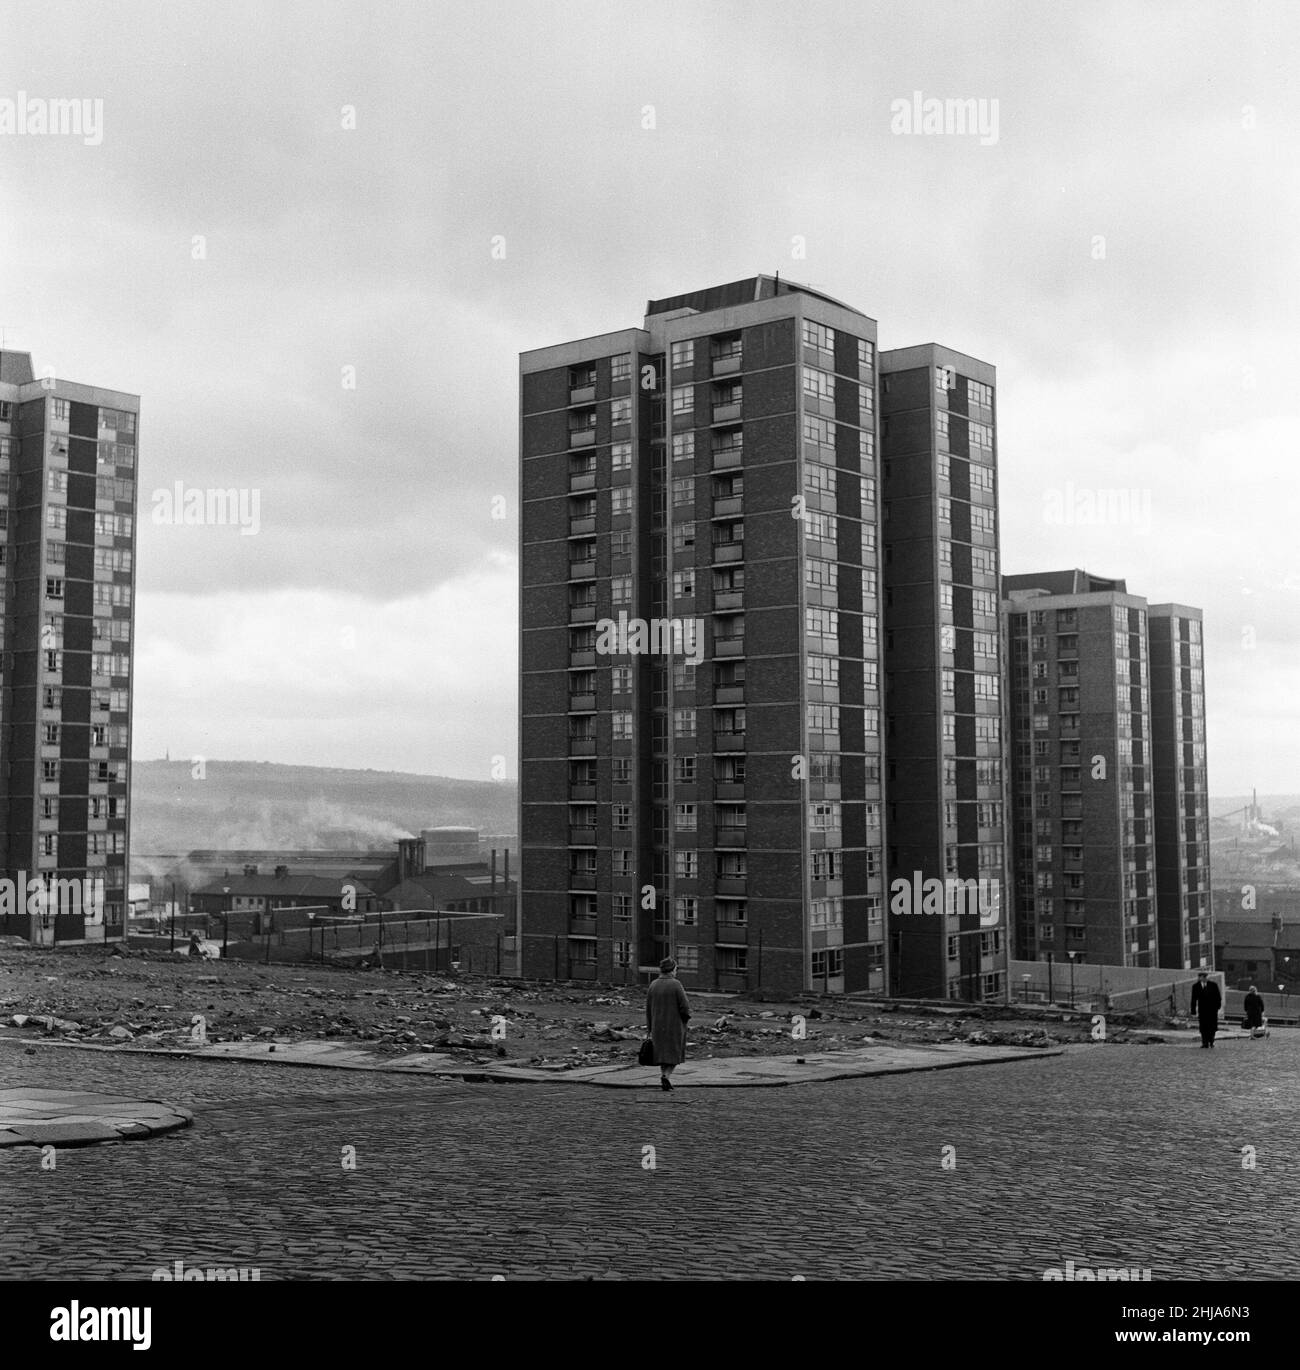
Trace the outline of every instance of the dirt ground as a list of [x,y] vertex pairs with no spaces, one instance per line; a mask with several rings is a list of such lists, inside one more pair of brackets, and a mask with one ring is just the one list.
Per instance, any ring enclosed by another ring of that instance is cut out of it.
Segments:
[[[110,947],[39,949],[11,941],[0,945],[0,1034],[43,1034],[107,1044],[180,1046],[190,1039],[198,1014],[209,1041],[336,1039],[386,1055],[432,1050],[555,1067],[591,1065],[636,1052],[645,1024],[642,992],[621,987],[545,985],[494,978],[210,960],[195,962],[186,954]],[[694,1058],[787,1055],[880,1045],[956,1042],[1040,1046],[1085,1041],[1091,1031],[1091,1014],[988,1006],[903,1003],[808,995],[785,1003],[752,1002],[736,996],[689,991],[693,1012],[687,1049]],[[1144,1042],[1148,1029],[1168,1024],[1126,1016],[1107,1019],[1107,1041]]]

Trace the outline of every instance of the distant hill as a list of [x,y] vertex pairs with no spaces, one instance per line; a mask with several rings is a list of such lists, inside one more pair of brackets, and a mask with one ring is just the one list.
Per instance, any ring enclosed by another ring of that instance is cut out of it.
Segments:
[[494,834],[515,832],[517,788],[514,782],[487,782],[403,773],[323,768],[239,761],[207,761],[205,778],[194,779],[190,761],[134,761],[132,768],[132,856],[187,852],[196,848],[302,849],[386,847],[425,828],[463,824]]

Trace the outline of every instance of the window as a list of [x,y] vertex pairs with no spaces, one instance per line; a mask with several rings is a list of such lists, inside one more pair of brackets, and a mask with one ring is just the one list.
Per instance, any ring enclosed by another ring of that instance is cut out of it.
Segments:
[[629,849],[615,849],[612,854],[612,875],[625,877],[633,875],[634,871],[633,864],[634,853]]
[[805,452],[815,460],[834,463],[835,457],[835,425],[831,420],[810,415],[805,415],[803,421],[803,438],[805,445]]
[[827,373],[805,365],[802,369],[803,389],[804,395],[814,402],[830,404],[834,403],[834,377]]
[[673,552],[683,552],[695,546],[695,525],[693,521],[674,524],[673,529]]
[[838,563],[809,557],[805,564],[806,583],[809,587],[832,590],[837,589],[838,579]]
[[692,366],[694,362],[694,339],[673,343],[671,347],[671,365],[674,370]]
[[675,827],[678,832],[684,831],[691,832],[696,831],[698,826],[696,805],[692,803],[675,805]]
[[611,380],[617,382],[631,380],[632,360],[630,352],[616,355],[611,358]]
[[868,340],[859,339],[857,344],[859,371],[865,374],[872,372],[874,361],[874,344]]
[[824,352],[833,353],[834,347],[834,331],[828,327],[810,320],[804,320],[802,328],[803,342],[805,346]]
[[841,827],[841,804],[837,801],[814,801],[809,803],[809,827],[811,831],[823,832],[837,830]]
[[692,708],[679,708],[674,710],[674,735],[679,738],[692,738],[696,736],[696,710]]
[[695,452],[695,432],[675,433],[672,439],[672,458],[674,462],[681,460],[692,460]]
[[674,761],[674,779],[677,784],[694,784],[696,780],[696,756],[689,755],[687,756],[675,756]]
[[612,401],[610,415],[612,426],[616,427],[630,424],[632,415],[630,398],[621,398]]
[[612,712],[613,739],[617,741],[631,741],[633,736],[632,711],[619,711]]
[[674,505],[689,505],[694,503],[694,480],[691,476],[672,480],[672,501]]
[[64,583],[61,578],[47,577],[45,584],[45,593],[47,598],[56,599],[64,599]]
[[814,607],[806,607],[805,612],[806,619],[805,630],[808,635],[838,640],[838,611],[830,609]]
[[672,411],[674,415],[694,415],[694,387],[689,385],[674,388],[672,392]]
[[838,657],[809,654],[806,659],[806,676],[808,684],[834,686],[838,684],[839,676],[839,661]]
[[674,853],[674,868],[676,877],[684,879],[698,879],[698,852],[694,849],[685,849],[677,848]]
[[831,542],[836,541],[837,535],[838,523],[836,515],[806,511],[803,520],[805,533],[808,538]]
[[808,730],[812,732],[828,732],[837,731],[839,726],[839,708],[835,705],[809,703],[807,707],[807,722]]
[[611,579],[611,602],[616,605],[632,603],[633,584],[631,576],[616,576]]
[[675,921],[680,925],[687,926],[695,926],[698,921],[698,897],[690,895],[675,895],[674,900]]
[[631,461],[632,445],[628,442],[621,442],[611,445],[611,470],[617,471],[630,469]]
[[611,689],[614,694],[624,694],[632,692],[632,668],[628,666],[614,666],[611,671]]
[[633,492],[630,487],[615,488],[611,493],[611,513],[615,516],[630,514],[633,508]]

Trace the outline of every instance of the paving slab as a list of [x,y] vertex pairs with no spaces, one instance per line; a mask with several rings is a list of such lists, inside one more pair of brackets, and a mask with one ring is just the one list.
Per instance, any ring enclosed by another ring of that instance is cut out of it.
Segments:
[[159,1135],[190,1125],[193,1115],[188,1111],[157,1100],[143,1100],[81,1091],[23,1087],[0,1090],[0,1147],[23,1145],[55,1145],[64,1147]]
[[[611,1062],[581,1067],[519,1065],[501,1061],[468,1061],[457,1055],[423,1052],[396,1058],[328,1041],[282,1042],[271,1044],[261,1041],[195,1044],[184,1049],[57,1042],[43,1043],[44,1047],[201,1059],[235,1060],[289,1066],[306,1066],[473,1080],[495,1079],[520,1083],[561,1083],[594,1087],[660,1089],[657,1067],[639,1067],[631,1053]],[[730,1057],[689,1059],[673,1076],[674,1089],[780,1086],[819,1083],[842,1079],[993,1064],[1061,1055],[1067,1047],[1017,1047],[952,1043],[900,1046],[878,1043],[863,1048],[775,1057]]]

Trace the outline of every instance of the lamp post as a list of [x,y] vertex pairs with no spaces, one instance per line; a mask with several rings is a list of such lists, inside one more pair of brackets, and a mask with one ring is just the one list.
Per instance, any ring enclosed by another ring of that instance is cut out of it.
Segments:
[[229,900],[230,890],[228,886],[223,886],[224,903],[223,916],[223,940],[222,953],[223,961],[227,956],[230,907]]
[[1023,984],[1023,999],[1027,1005],[1029,998],[1029,988],[1031,977],[1030,973],[1025,973],[1021,976]]
[[[315,910],[307,910],[309,939],[308,948],[308,963],[310,964],[312,959],[313,943],[313,932],[315,916]],[[323,940],[322,942],[322,953],[323,951]]]
[[1070,1006],[1073,1010],[1075,997],[1074,969],[1077,952],[1071,949],[1068,953],[1070,961]]

